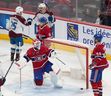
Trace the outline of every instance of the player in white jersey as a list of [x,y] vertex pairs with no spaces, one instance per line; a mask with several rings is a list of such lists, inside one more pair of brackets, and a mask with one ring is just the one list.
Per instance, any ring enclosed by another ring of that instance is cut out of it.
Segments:
[[11,47],[11,61],[13,61],[14,60],[14,56],[16,52],[16,58],[15,59],[17,62],[20,58],[20,53],[21,49],[20,49],[23,45],[23,36],[22,38],[23,34],[23,28],[25,24],[27,26],[32,25],[30,23],[26,21],[24,17],[22,17],[23,9],[21,6],[17,6],[19,7],[16,7],[16,11],[15,9],[16,13],[17,14],[11,15],[10,19],[9,32],[10,42],[12,46]]
[[39,25],[40,24],[39,20],[41,17],[45,17],[47,20],[48,25],[51,29],[51,31],[55,21],[55,18],[52,12],[49,11],[47,5],[44,3],[40,3],[38,6],[38,11],[35,15],[34,19],[32,20],[37,24],[35,25]]

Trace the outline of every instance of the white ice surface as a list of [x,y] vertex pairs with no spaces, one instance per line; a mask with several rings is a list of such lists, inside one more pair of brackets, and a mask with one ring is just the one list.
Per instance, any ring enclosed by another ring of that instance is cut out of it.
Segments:
[[[6,82],[2,88],[2,92],[4,96],[93,96],[91,88],[90,88],[87,90],[85,90],[85,86],[85,81],[81,80],[76,80],[65,77],[60,77],[59,83],[63,85],[63,88],[61,89],[57,89],[53,88],[53,87],[48,77],[45,79],[45,83],[43,87],[41,88],[35,88],[33,82],[33,74],[31,62],[29,62],[26,67],[25,67],[21,70],[22,74],[22,78],[21,85],[20,84],[20,71],[16,65],[14,64],[11,69],[8,75],[7,74]],[[4,74],[5,74],[11,63],[10,60],[10,46],[9,41],[2,41],[1,39],[0,44],[0,62],[1,60],[0,66],[2,67]],[[111,69],[109,66],[109,68],[104,70],[103,77],[103,85],[104,95],[102,96],[111,96],[111,77],[110,79],[111,73]],[[21,57],[23,56],[27,49],[31,47],[33,45],[27,44],[25,44],[22,49]],[[60,65],[58,64],[58,66],[64,66],[65,68],[65,65],[60,64]],[[80,88],[82,88],[83,86],[84,90],[81,91]],[[65,57],[66,56],[61,54],[61,57]],[[66,60],[63,60],[67,63],[68,62],[66,57]],[[55,64],[56,63],[61,63],[59,62],[55,60]],[[74,62],[77,64],[78,62],[79,61]],[[75,58],[73,57],[72,57],[73,59]],[[21,60],[23,59],[22,57]]]

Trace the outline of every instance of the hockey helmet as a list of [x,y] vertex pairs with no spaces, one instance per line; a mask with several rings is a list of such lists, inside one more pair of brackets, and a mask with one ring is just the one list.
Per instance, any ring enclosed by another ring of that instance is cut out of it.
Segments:
[[94,40],[98,40],[96,41],[101,42],[103,37],[101,34],[95,34],[94,36]]
[[23,12],[23,8],[21,6],[17,6],[15,10],[17,14],[18,13],[19,14]]
[[38,8],[46,8],[46,4],[44,3],[40,3],[38,6]]
[[36,40],[33,41],[33,43],[34,49],[39,50],[41,46],[41,42],[40,41],[36,39]]
[[42,23],[47,23],[47,19],[45,17],[41,17],[40,19],[39,17],[39,22]]

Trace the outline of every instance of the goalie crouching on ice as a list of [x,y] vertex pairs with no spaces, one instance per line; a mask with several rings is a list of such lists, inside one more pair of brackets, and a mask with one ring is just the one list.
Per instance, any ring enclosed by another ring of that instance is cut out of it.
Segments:
[[94,95],[95,96],[103,96],[102,93],[102,88],[103,90],[102,85],[102,74],[104,69],[108,67],[109,64],[108,64],[105,54],[104,44],[102,43],[101,43],[103,36],[100,34],[95,34],[94,37],[94,42],[95,46],[91,55],[92,62],[93,63],[89,65],[89,67],[91,70],[91,75],[90,80]]
[[41,42],[37,40],[36,39],[33,43],[33,47],[28,49],[28,50],[24,56],[24,57],[28,63],[30,59],[31,60],[33,65],[34,79],[35,85],[40,86],[44,85],[43,84],[43,78],[44,72],[49,73],[51,78],[51,82],[52,82],[55,88],[62,88],[62,86],[58,85],[58,84],[57,80],[58,82],[57,76],[54,72],[52,68],[52,64],[53,65],[48,59],[51,55],[51,52],[55,51],[51,49],[50,49],[43,44],[41,44]]

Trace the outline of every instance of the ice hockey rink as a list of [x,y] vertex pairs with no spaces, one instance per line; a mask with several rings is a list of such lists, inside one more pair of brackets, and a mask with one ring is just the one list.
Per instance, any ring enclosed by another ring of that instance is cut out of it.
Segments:
[[[53,87],[50,81],[48,75],[46,78],[45,76],[45,81],[44,85],[40,88],[35,88],[33,82],[33,74],[31,62],[29,62],[28,64],[21,69],[21,82],[20,79],[20,71],[19,67],[15,64],[14,63],[6,78],[6,82],[5,83],[2,87],[2,92],[4,96],[58,96],[56,95],[61,96],[93,96],[93,94],[91,88],[91,86],[87,91],[84,86],[85,85],[85,81],[83,80],[75,80],[70,78],[70,79],[66,77],[60,77],[59,79],[59,83],[64,87],[61,89],[57,89],[53,88]],[[4,73],[5,74],[9,67],[11,63],[10,60],[10,46],[9,41],[6,41],[0,40],[0,65]],[[111,96],[111,77],[110,79],[111,73],[111,67],[110,67],[106,69],[105,68],[103,75],[103,88],[104,92],[103,96]],[[25,54],[26,50],[32,46],[31,44],[24,44],[23,48],[21,55],[21,63],[23,66],[22,61],[22,56]],[[66,55],[61,54],[60,55],[58,51],[59,56],[63,57]],[[62,64],[58,64],[58,66],[64,66],[64,67],[66,66]],[[54,62],[56,63],[60,63],[59,61],[55,60]],[[83,88],[83,90],[79,90],[82,88]],[[70,58],[74,58],[70,56]],[[77,64],[78,64],[77,60],[76,63]]]

